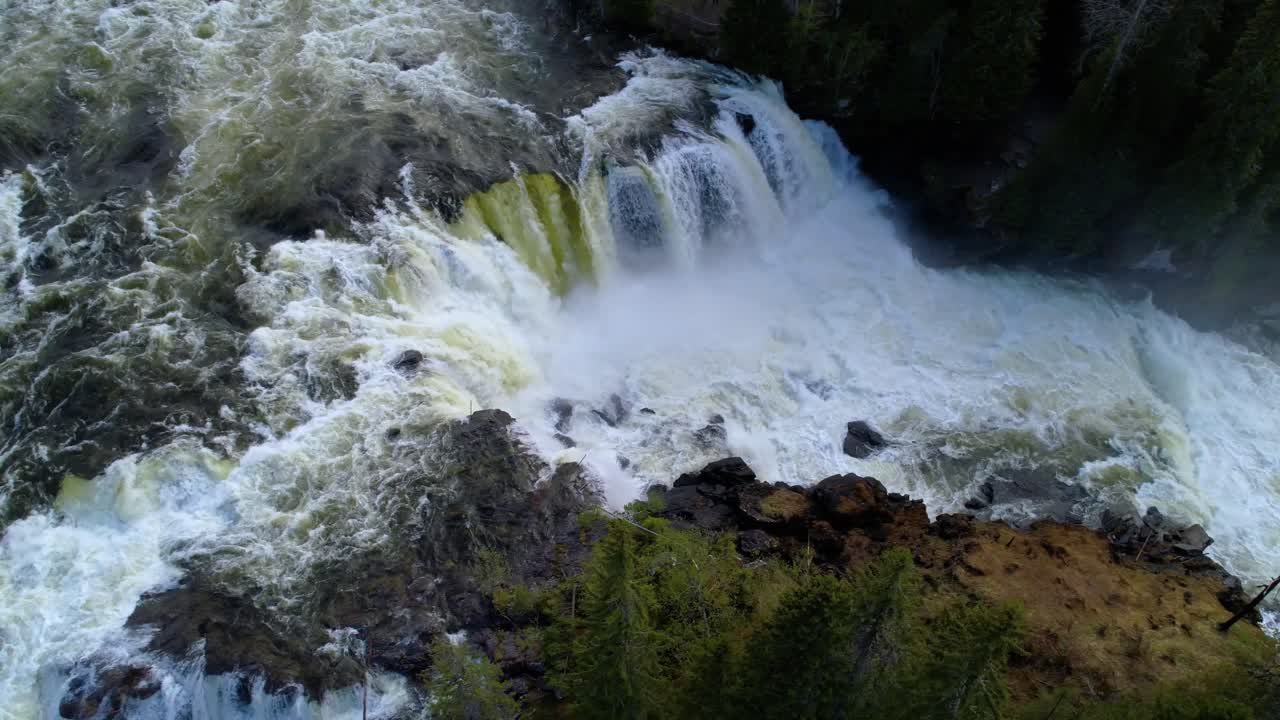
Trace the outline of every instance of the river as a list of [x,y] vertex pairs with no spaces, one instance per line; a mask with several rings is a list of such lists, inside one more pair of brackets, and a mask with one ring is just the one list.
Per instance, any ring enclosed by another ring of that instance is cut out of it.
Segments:
[[[0,718],[54,717],[77,662],[89,656],[129,659],[146,639],[123,625],[144,591],[174,585],[191,566],[254,589],[261,607],[286,614],[305,600],[310,564],[396,540],[385,513],[387,480],[426,456],[398,450],[398,427],[429,427],[483,408],[505,408],[548,462],[583,461],[616,507],[717,457],[742,455],[764,480],[809,484],[837,472],[863,473],[927,501],[932,513],[958,510],[984,480],[1034,469],[1091,491],[1075,511],[1088,523],[1105,507],[1157,508],[1209,530],[1212,557],[1249,581],[1280,569],[1280,368],[1265,355],[1091,281],[1002,270],[934,269],[920,264],[895,230],[892,198],[869,183],[829,126],[796,117],[773,82],[646,49],[595,63],[574,34],[550,30],[524,8],[466,0],[0,1],[0,131],[0,278],[0,498],[6,518],[0,556]],[[162,692],[131,709],[130,717],[359,717],[356,691],[284,700],[257,688],[249,699],[193,661],[170,664]],[[841,452],[846,422],[870,420],[892,443],[863,461]],[[405,680],[377,675],[369,717],[390,716],[413,701]],[[995,509],[1015,523],[1038,515],[1034,499]],[[579,408],[566,427],[554,407],[565,398]]]

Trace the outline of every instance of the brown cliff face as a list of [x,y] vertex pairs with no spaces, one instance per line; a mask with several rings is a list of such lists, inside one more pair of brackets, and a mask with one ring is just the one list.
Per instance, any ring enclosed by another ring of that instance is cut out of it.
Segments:
[[809,488],[761,484],[742,460],[732,457],[680,478],[671,490],[656,489],[664,508],[657,513],[679,525],[737,533],[739,551],[747,558],[774,555],[795,558],[811,553],[814,561],[838,572],[851,571],[890,547],[909,548],[931,596],[939,600],[955,593],[996,601],[1016,601],[1025,606],[1029,632],[1027,652],[1013,667],[1010,678],[1016,694],[1025,699],[1069,682],[1102,696],[1187,679],[1236,663],[1244,655],[1266,652],[1271,643],[1257,627],[1249,625],[1225,634],[1215,628],[1245,600],[1238,581],[1203,554],[1202,529],[1170,527],[1164,519],[1110,519],[1108,532],[1056,522],[1039,522],[1024,530],[963,515],[942,515],[930,521],[923,502],[889,492],[877,480],[853,475],[833,476]]

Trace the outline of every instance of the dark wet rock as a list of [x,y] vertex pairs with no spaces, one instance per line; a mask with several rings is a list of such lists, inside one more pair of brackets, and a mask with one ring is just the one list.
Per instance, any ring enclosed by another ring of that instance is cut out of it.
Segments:
[[995,496],[994,487],[990,481],[986,481],[979,485],[977,494],[964,502],[964,507],[969,510],[976,511],[983,510],[989,508],[995,500]]
[[753,116],[747,113],[735,112],[735,118],[736,122],[744,135],[749,136],[754,130],[756,126],[756,122]]
[[1049,467],[1028,469],[1020,468],[1003,468],[979,486],[976,499],[991,509],[1026,504],[1033,506],[1036,519],[1052,519],[1064,522],[1080,523],[1079,508],[1093,499],[1086,488],[1059,479],[1055,470]]
[[694,439],[703,449],[727,452],[727,431],[724,426],[725,418],[719,414],[714,414],[709,418],[708,424],[693,432]]
[[482,628],[471,633],[467,640],[483,652],[501,668],[504,678],[512,685],[513,695],[521,697],[538,686],[547,669],[541,657],[542,647],[539,634],[534,633],[522,635],[511,631]]
[[657,413],[653,409],[646,407],[642,407],[638,412],[643,415],[654,415]]
[[73,669],[66,693],[59,703],[59,716],[68,720],[88,720],[99,717],[121,717],[126,703],[131,700],[145,700],[161,690],[161,679],[150,667],[139,665],[112,666],[101,668],[88,662]]
[[[1224,580],[1223,588],[1216,594],[1216,598],[1225,609],[1233,615],[1242,611],[1247,607],[1252,598],[1246,593],[1240,580],[1233,576],[1227,576]],[[1256,608],[1245,615],[1244,619],[1256,625],[1262,621],[1261,614]]]
[[737,486],[748,485],[756,481],[756,475],[743,459],[736,457],[730,457],[710,463],[698,472],[682,474],[673,484],[673,488],[714,485],[727,486]]
[[823,400],[828,400],[834,395],[834,388],[830,382],[820,379],[815,380],[808,380],[803,383],[809,392]]
[[737,508],[743,517],[755,524],[766,526],[783,525],[797,515],[810,511],[810,504],[807,497],[788,490],[775,488],[761,483],[755,483],[740,488],[737,494]]
[[616,427],[626,421],[629,416],[629,411],[622,399],[618,394],[612,394],[608,402],[604,408],[595,409],[591,412],[611,427]]
[[1222,580],[1225,588],[1219,597],[1224,607],[1235,610],[1243,608],[1248,599],[1238,581],[1203,553],[1214,541],[1200,524],[1184,526],[1161,513],[1157,508],[1151,507],[1142,515],[1109,509],[1101,514],[1100,528],[1109,541],[1113,555],[1149,565],[1176,568],[1186,573],[1209,576]]
[[734,525],[735,509],[724,502],[724,498],[700,491],[699,487],[691,485],[670,488],[665,494],[665,506],[661,514],[665,517],[680,521],[685,524],[707,530],[726,530]]
[[821,509],[835,524],[845,527],[868,527],[881,524],[891,519],[893,510],[890,505],[888,492],[877,479],[848,474],[826,478],[817,485],[813,493],[814,498]]
[[420,351],[414,350],[407,350],[399,354],[392,364],[393,368],[397,371],[403,374],[411,374],[418,371],[424,359],[423,355]]
[[972,534],[975,520],[972,516],[961,514],[944,514],[938,516],[931,529],[939,537],[950,540],[965,537]]
[[621,470],[628,470],[632,463],[630,459],[624,455],[618,454],[616,457],[617,462]]
[[[729,458],[710,464],[698,472],[681,475],[662,499],[666,506],[657,513],[679,525],[711,530],[737,529],[740,534],[756,529],[774,538],[784,547],[796,552],[807,543],[833,558],[874,553],[872,547],[898,534],[923,534],[930,524],[923,502],[889,492],[876,480],[852,475],[834,476],[811,488],[758,483],[752,470],[739,458]],[[751,549],[759,546],[759,535],[751,535],[745,540]]]
[[551,411],[556,419],[554,427],[559,433],[567,433],[570,428],[574,411],[574,406],[572,402],[562,398],[557,398],[551,402],[550,407]]
[[843,443],[843,452],[847,455],[860,459],[865,459],[888,444],[885,438],[865,421],[855,421],[847,423],[847,433]]
[[562,433],[555,433],[554,438],[566,448],[572,448],[576,447],[576,442],[570,437]]
[[385,434],[385,438],[389,441],[394,441],[400,438],[403,432],[402,428],[394,427],[387,430]]
[[203,655],[207,674],[216,675],[237,671],[265,677],[268,690],[272,691],[299,682],[313,698],[328,688],[349,686],[359,681],[364,672],[351,658],[322,658],[314,650],[330,640],[320,627],[303,627],[284,631],[269,613],[256,607],[251,597],[242,596],[217,585],[207,576],[195,575],[185,580],[180,587],[144,598],[128,620],[129,626],[149,626],[157,629],[147,647],[148,651],[183,659],[197,642],[203,641]]
[[313,401],[325,403],[337,400],[348,400],[354,397],[358,389],[359,383],[357,372],[351,364],[334,360],[316,369],[303,368],[304,386],[308,396]]
[[1176,532],[1171,546],[1178,552],[1185,555],[1201,555],[1214,542],[1201,525],[1194,524]]
[[694,440],[705,449],[716,449],[723,450],[727,449],[727,432],[723,425],[719,424],[709,424],[693,432]]

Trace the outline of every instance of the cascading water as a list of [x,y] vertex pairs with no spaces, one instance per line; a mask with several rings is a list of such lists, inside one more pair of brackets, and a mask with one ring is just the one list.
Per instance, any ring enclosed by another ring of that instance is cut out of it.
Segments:
[[[1151,504],[1210,530],[1213,556],[1242,577],[1260,578],[1280,566],[1280,366],[1243,346],[1193,329],[1143,301],[1119,301],[1097,286],[1024,273],[926,269],[895,236],[886,195],[868,186],[830,127],[797,119],[774,84],[652,52],[624,57],[627,85],[564,118],[536,108],[515,90],[526,76],[548,77],[521,17],[466,2],[279,4],[147,2],[118,7],[86,0],[69,9],[0,3],[0,47],[16,48],[39,72],[0,75],[6,98],[40,99],[14,138],[37,135],[61,61],[85,108],[78,142],[102,138],[104,169],[139,121],[111,93],[167,104],[176,161],[147,176],[146,192],[117,188],[86,194],[82,152],[20,166],[0,179],[0,257],[6,274],[0,332],[6,510],[13,516],[0,546],[0,717],[58,717],[58,703],[88,655],[130,658],[146,639],[123,624],[144,591],[172,584],[189,568],[253,588],[258,606],[284,617],[304,607],[312,567],[399,540],[395,508],[422,500],[397,494],[394,477],[432,463],[434,447],[404,448],[393,432],[500,406],[516,416],[531,445],[551,462],[583,460],[616,505],[721,455],[741,454],[764,479],[806,484],[836,472],[861,472],[951,511],[991,474],[1040,467],[1113,503]],[[129,717],[358,717],[354,690],[312,699],[276,696],[227,676],[205,676],[197,655],[167,664],[160,691],[130,707]],[[324,173],[349,173],[347,123],[402,149],[389,181],[370,182],[365,217],[325,214],[306,235],[295,231],[326,192]],[[420,202],[458,178],[486,178],[503,152],[562,173],[517,173],[441,213]],[[840,451],[846,421],[871,419],[894,443],[872,459],[856,461]],[[389,716],[412,699],[402,678],[375,676],[369,717]],[[446,138],[438,155],[391,141],[404,136]],[[566,430],[550,407],[562,397],[581,407]],[[699,434],[714,414],[723,416],[723,436]],[[103,436],[114,423],[142,442]],[[1015,519],[1036,514],[1032,505],[1002,509]],[[158,59],[145,74],[129,52]],[[82,415],[71,425],[59,401]]]

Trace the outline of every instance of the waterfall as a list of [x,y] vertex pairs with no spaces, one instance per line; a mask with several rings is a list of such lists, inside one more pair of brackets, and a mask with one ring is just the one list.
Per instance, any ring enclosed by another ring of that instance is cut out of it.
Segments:
[[[76,292],[99,293],[83,312],[113,313],[102,343],[67,346],[148,387],[179,371],[187,384],[237,383],[187,400],[201,409],[170,424],[90,478],[68,472],[56,479],[56,498],[9,524],[0,543],[0,692],[8,718],[54,717],[78,661],[92,655],[127,658],[143,652],[145,634],[123,627],[143,592],[172,585],[192,566],[253,588],[261,608],[287,615],[303,603],[312,565],[398,540],[394,508],[420,500],[395,495],[389,480],[434,457],[429,446],[407,454],[390,439],[401,426],[429,427],[492,406],[511,411],[533,447],[552,464],[582,460],[616,507],[715,458],[740,454],[766,482],[811,483],[833,473],[858,472],[927,501],[932,512],[954,511],[992,474],[1039,467],[1116,505],[1152,506],[1209,529],[1214,559],[1249,580],[1280,566],[1280,365],[1220,335],[1198,332],[1144,300],[1118,299],[1096,284],[1019,272],[926,268],[896,236],[887,195],[866,181],[830,126],[797,118],[774,83],[650,51],[623,57],[626,85],[559,121],[479,85],[518,86],[530,51],[518,17],[462,2],[392,3],[394,10],[333,1],[292,31],[269,29],[237,2],[140,3],[133,10],[93,6],[62,32],[76,38],[96,16],[107,63],[127,63],[123,50],[148,41],[136,8],[188,21],[198,32],[168,35],[169,49],[197,63],[191,85],[161,85],[187,142],[159,197],[101,211],[125,224],[146,217],[145,244],[119,275],[79,268],[115,251],[76,228],[96,222],[91,212],[45,222],[28,215],[58,199],[36,172],[11,172],[0,181],[0,261],[8,278],[0,324],[16,354],[0,364],[6,399],[39,376],[37,336],[71,316],[38,316]],[[573,160],[547,172],[523,172],[473,191],[448,218],[413,194],[441,176],[410,163],[361,218],[255,244],[236,229],[266,214],[261,203],[301,204],[310,170],[280,157],[325,159],[325,144],[343,136],[341,123],[310,114],[348,111],[339,98],[355,88],[379,125],[404,112],[411,132],[448,138],[475,170],[510,151],[535,160],[555,156],[542,145],[573,147]],[[357,718],[354,690],[313,698],[271,696],[251,679],[206,675],[195,660],[167,664],[161,692],[133,707],[129,717]],[[893,441],[883,453],[861,461],[840,451],[845,423],[869,419]],[[391,717],[412,698],[402,679],[378,676],[369,717]],[[621,423],[578,412],[568,430],[556,427],[553,400],[602,409],[616,398],[628,415]],[[235,370],[211,379],[184,346],[230,349]],[[209,297],[236,307],[249,331],[210,321]],[[12,437],[0,459],[51,452],[48,442]],[[453,28],[484,48],[473,56],[444,42],[440,28]],[[716,415],[723,416],[724,442],[703,442],[697,434]],[[258,51],[299,61],[275,70],[253,58]],[[1036,515],[1030,505],[1002,509],[1011,521]],[[486,132],[449,136],[449,122]],[[6,498],[24,476],[7,472]],[[63,271],[35,263],[41,253]]]

